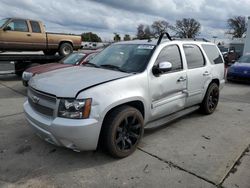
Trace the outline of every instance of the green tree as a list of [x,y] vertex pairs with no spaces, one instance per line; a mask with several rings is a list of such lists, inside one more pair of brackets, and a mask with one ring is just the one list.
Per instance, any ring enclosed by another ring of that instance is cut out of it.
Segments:
[[131,39],[130,35],[129,34],[125,34],[124,37],[124,39],[122,40],[126,41],[130,41]]
[[198,21],[192,18],[184,18],[181,20],[177,20],[175,26],[174,25],[173,30],[177,33],[175,34],[181,38],[194,38],[200,33],[201,25]]
[[241,16],[235,16],[237,17],[229,18],[227,21],[228,32],[227,30],[226,34],[228,34],[232,35],[233,38],[240,38],[244,37],[245,33],[246,35],[247,27],[247,22],[245,17]]
[[119,34],[118,33],[114,33],[115,37],[114,35],[114,38],[113,38],[115,42],[117,42],[121,40],[121,38]]
[[101,38],[96,34],[91,32],[86,32],[88,33],[82,33],[81,37],[83,42],[102,42]]

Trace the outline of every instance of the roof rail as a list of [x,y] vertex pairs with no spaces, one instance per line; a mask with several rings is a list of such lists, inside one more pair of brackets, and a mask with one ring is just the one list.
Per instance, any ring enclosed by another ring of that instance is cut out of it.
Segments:
[[210,42],[210,41],[204,38],[181,38],[175,37],[177,38],[173,38],[173,40],[180,40],[193,41],[199,41]]

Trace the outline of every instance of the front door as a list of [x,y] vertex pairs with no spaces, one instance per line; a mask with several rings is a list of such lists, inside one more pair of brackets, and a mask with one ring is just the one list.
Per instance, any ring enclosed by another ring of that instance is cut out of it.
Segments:
[[32,49],[32,43],[31,34],[26,20],[18,19],[13,19],[5,26],[6,30],[2,32],[3,38],[3,48],[7,50],[20,50],[20,49],[24,50],[28,50]]
[[187,80],[186,70],[183,69],[183,65],[179,47],[176,45],[168,45],[163,48],[159,54],[155,63],[155,67],[161,62],[170,62],[172,65],[172,70],[158,75],[150,74],[149,79],[150,92],[151,96],[151,110],[152,120],[157,119],[162,117],[180,110],[184,108],[186,99]]

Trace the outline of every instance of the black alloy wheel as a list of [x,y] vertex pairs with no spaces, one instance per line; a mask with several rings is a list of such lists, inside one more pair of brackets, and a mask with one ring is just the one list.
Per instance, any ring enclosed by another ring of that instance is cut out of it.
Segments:
[[104,140],[108,153],[115,157],[120,158],[126,157],[135,151],[143,135],[144,129],[144,122],[143,117],[140,111],[139,111],[135,108],[128,106],[121,106],[116,109],[112,112],[109,115],[104,124]]
[[217,84],[215,83],[211,83],[208,88],[205,96],[201,105],[201,109],[204,114],[212,114],[215,110],[218,104],[219,100],[219,88]]

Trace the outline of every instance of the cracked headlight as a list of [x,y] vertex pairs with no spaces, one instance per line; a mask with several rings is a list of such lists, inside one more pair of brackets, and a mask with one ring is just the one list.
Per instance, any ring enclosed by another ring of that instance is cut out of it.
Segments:
[[58,113],[58,117],[68,118],[73,119],[85,119],[89,117],[90,112],[92,99],[61,99],[59,105]]

